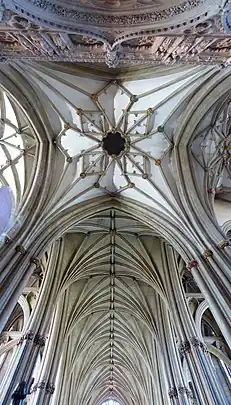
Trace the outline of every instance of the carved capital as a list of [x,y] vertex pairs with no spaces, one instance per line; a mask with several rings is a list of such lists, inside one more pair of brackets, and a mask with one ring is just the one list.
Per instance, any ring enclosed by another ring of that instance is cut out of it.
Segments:
[[37,388],[42,390],[46,388],[46,381],[45,380],[38,382],[37,387]]
[[190,389],[187,389],[186,395],[192,400],[192,404],[195,404],[198,403],[193,401],[197,401],[196,400],[193,393]]
[[38,383],[37,383],[33,385],[31,390],[31,394],[32,393],[36,391],[38,387]]
[[42,380],[35,384],[32,390],[33,392],[37,390],[37,389],[44,390],[45,390],[46,393],[51,395],[53,394],[55,390],[55,386],[54,383],[50,383],[49,381],[47,382],[44,380]]
[[183,341],[185,342],[180,342],[179,346],[178,347],[179,353],[183,356],[191,350],[190,343],[189,341]]
[[55,390],[55,386],[54,383],[52,383],[48,382],[46,386],[46,393],[50,394],[51,395],[53,394]]
[[47,339],[43,336],[38,334],[36,334],[34,338],[34,345],[37,345],[41,347],[45,346],[46,340]]
[[177,389],[174,387],[172,387],[170,388],[168,393],[170,398],[176,398],[178,396]]
[[192,347],[196,347],[200,348],[204,351],[207,351],[207,346],[196,337],[192,337],[191,339],[191,343]]
[[30,330],[29,330],[25,332],[24,336],[24,340],[33,340],[34,334],[34,332]]
[[179,396],[180,394],[182,396],[186,394],[187,396],[188,390],[189,389],[183,386],[179,386],[178,389]]
[[18,343],[18,344],[22,344],[25,341],[32,341],[34,337],[34,332],[30,330],[29,330],[27,331],[26,331],[20,339]]
[[199,267],[198,266],[198,262],[197,261],[193,259],[194,260],[191,260],[188,264],[188,270],[191,271],[195,268]]

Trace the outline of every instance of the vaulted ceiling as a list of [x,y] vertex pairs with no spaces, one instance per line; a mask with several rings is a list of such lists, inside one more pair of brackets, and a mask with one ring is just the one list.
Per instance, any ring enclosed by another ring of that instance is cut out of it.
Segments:
[[[63,355],[65,370],[63,378],[65,382],[60,390],[59,402],[65,402],[67,395],[71,403],[81,405],[98,405],[110,398],[124,405],[142,405],[150,403],[150,399],[161,398],[164,404],[164,394],[156,383],[159,375],[164,379],[164,364],[160,365],[157,359],[161,359],[161,341],[163,334],[161,317],[168,317],[167,295],[164,283],[165,276],[161,256],[161,242],[148,227],[119,210],[112,209],[79,223],[63,238],[61,252],[56,269],[56,278],[60,278],[59,295],[63,292],[65,299],[65,319],[62,323],[62,331],[65,341]],[[58,244],[54,248],[58,252]]]
[[[176,278],[180,280],[185,265],[173,248],[165,244],[164,239],[183,250],[204,246],[196,219],[190,222],[190,198],[195,198],[195,207],[200,206],[213,219],[215,206],[217,214],[225,223],[230,214],[217,212],[216,198],[230,201],[231,179],[230,97],[224,85],[223,94],[212,94],[225,78],[224,68],[231,64],[229,13],[226,2],[219,0],[95,0],[61,1],[13,0],[0,8],[0,73],[3,85],[0,95],[0,185],[11,187],[22,224],[27,214],[31,221],[25,238],[28,245],[36,233],[35,244],[39,244],[40,253],[47,249],[49,243],[60,237],[47,251],[57,259],[55,268],[59,303],[63,300],[60,328],[63,338],[62,358],[64,366],[62,385],[56,390],[59,402],[77,405],[98,405],[112,398],[121,405],[144,405],[168,402],[167,390],[162,387],[165,383],[163,344],[167,335],[162,322],[175,334],[170,315],[169,291],[173,290],[167,274],[169,270],[163,258],[166,246],[176,269]],[[210,93],[214,99],[207,110],[205,99]],[[82,221],[76,213],[79,206],[84,212]],[[137,219],[142,208],[143,218]],[[67,64],[73,61],[82,65]],[[38,207],[33,203],[37,197]]]
[[[157,68],[150,78],[135,80],[118,79],[108,80],[91,74],[87,77],[62,66],[52,69],[52,65],[16,62],[9,71],[18,81],[24,80],[25,91],[34,101],[30,88],[34,91],[38,100],[46,109],[38,108],[38,112],[47,128],[46,137],[51,137],[53,153],[52,164],[54,169],[52,173],[47,173],[48,179],[52,174],[52,179],[44,205],[41,221],[46,221],[49,216],[60,213],[76,204],[85,202],[97,197],[117,198],[146,206],[168,219],[184,232],[187,232],[187,219],[185,215],[177,179],[178,162],[175,155],[175,133],[181,129],[181,120],[194,93],[204,86],[207,81],[219,72],[211,66],[205,67]],[[224,95],[196,124],[194,135],[189,143],[188,152],[189,171],[194,173],[196,187],[201,199],[213,216],[214,199],[209,199],[210,190],[216,189],[216,197],[229,199],[230,175],[229,97]],[[32,112],[26,117],[19,107],[20,101],[15,99],[13,93],[9,96],[2,92],[1,122],[2,132],[0,144],[4,160],[1,169],[2,185],[10,185],[15,195],[18,209],[24,195],[32,191],[30,184],[39,165],[46,162],[43,154],[46,150],[45,143],[39,138],[41,130],[33,126],[33,116]]]
[[[47,208],[50,212],[55,208],[60,210],[72,205],[101,195],[126,197],[151,206],[173,217],[180,216],[181,201],[177,193],[172,162],[173,135],[180,118],[194,87],[201,80],[211,71],[211,67],[196,67],[189,69],[183,68],[164,76],[159,75],[155,78],[135,81],[107,81],[76,76],[60,71],[37,65],[23,64],[18,63],[15,67],[31,84],[42,101],[46,106],[47,117],[53,128],[54,133],[53,142],[60,156],[57,160],[56,172],[50,192],[50,202]],[[110,131],[118,133],[125,142],[119,154],[106,150],[104,143]]]

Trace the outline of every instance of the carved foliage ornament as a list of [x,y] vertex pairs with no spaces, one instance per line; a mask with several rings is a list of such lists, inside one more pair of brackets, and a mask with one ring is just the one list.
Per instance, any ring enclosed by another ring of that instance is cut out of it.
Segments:
[[20,344],[21,344],[25,341],[33,341],[33,343],[35,346],[37,345],[41,347],[43,347],[45,345],[46,339],[44,336],[37,334],[35,335],[33,331],[29,330],[24,333],[24,335],[20,338],[19,343]]
[[[28,0],[28,8],[23,10],[19,6],[14,5],[15,12],[21,13],[26,12],[30,19],[35,18],[31,11],[31,4],[45,12],[46,12],[46,26],[50,15],[50,20],[54,20],[53,23],[57,22],[57,17],[74,22],[98,26],[108,26],[108,24],[116,26],[124,26],[144,24],[150,24],[154,22],[165,20],[188,11],[202,4],[206,3],[206,0],[191,0],[185,1],[178,5],[173,6],[160,10],[156,10],[156,5],[153,5],[154,10],[149,12],[136,14],[130,10],[130,13],[126,15],[121,15],[112,14],[112,9],[108,7],[108,16],[106,13],[100,14],[97,13],[97,8],[91,9],[90,12],[82,11],[80,7],[68,7],[67,1],[64,7],[58,4],[54,1],[42,0]],[[144,0],[138,0],[136,5],[140,4],[143,8],[142,1],[144,4]],[[114,6],[116,3],[120,6],[122,2],[114,2]],[[40,21],[42,21],[42,12],[40,16]],[[123,2],[125,5],[125,0]]]
[[46,338],[44,336],[37,334],[36,334],[34,338],[34,345],[37,345],[41,347],[45,346]]
[[45,390],[46,393],[52,395],[54,393],[55,389],[55,385],[52,383],[44,381],[46,380],[41,380],[43,381],[40,381],[34,385],[32,390],[33,392],[37,390],[37,389],[44,390]]
[[173,398],[177,398],[179,396],[183,396],[185,395],[190,398],[193,399],[193,392],[192,394],[191,390],[184,386],[179,386],[178,388],[174,387],[171,387],[169,390],[169,397],[173,399]]
[[196,337],[192,337],[190,341],[185,341],[180,343],[178,347],[178,348],[180,355],[185,356],[186,353],[190,353],[192,348],[199,348],[203,350],[205,353],[207,350],[207,349],[206,345],[202,342]]
[[[43,28],[23,16],[16,15],[8,11],[2,32],[0,27],[0,63],[7,63],[13,60],[28,60],[69,62],[106,63],[111,68],[124,63],[132,65],[145,64],[150,65],[162,63],[171,65],[176,63],[217,64],[224,67],[229,64],[231,53],[227,37],[221,38],[222,29],[219,16],[199,22],[200,18],[195,19],[195,25],[190,22],[190,28],[187,21],[177,25],[173,25],[156,29],[152,26],[151,30],[126,33],[122,30],[119,38],[110,31],[110,39],[107,32],[92,32],[85,28],[79,28],[72,32],[65,32],[65,27],[59,26],[59,28]],[[178,29],[178,34],[172,35],[174,29]],[[9,27],[6,34],[5,26]],[[166,35],[171,31],[171,36]],[[216,33],[220,34],[217,38]],[[207,35],[211,34],[211,38]]]

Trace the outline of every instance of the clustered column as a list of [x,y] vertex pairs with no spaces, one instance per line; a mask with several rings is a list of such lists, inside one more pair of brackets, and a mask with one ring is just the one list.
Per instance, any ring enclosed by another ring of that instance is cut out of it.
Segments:
[[[12,394],[18,383],[23,381],[30,382],[35,366],[39,352],[43,349],[46,343],[47,331],[53,311],[54,304],[56,297],[59,280],[56,269],[62,255],[62,238],[54,243],[50,251],[48,262],[45,275],[37,303],[27,326],[28,329],[24,333],[18,345],[18,349],[2,382],[1,387],[1,400],[3,401],[3,405],[7,405],[11,398]],[[53,389],[48,387],[50,392]]]
[[179,271],[176,254],[174,250],[171,246],[164,243],[162,249],[165,270],[165,274],[172,315],[178,338],[179,350],[182,361],[185,359],[197,397],[203,403],[212,405],[228,405],[227,401],[222,388],[217,381],[216,376],[204,343],[200,341],[196,328],[187,303],[180,276]]

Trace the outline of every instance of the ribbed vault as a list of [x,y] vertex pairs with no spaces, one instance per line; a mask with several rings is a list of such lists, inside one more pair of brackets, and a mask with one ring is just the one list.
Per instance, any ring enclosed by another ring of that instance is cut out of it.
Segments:
[[[220,101],[200,110],[198,95],[203,99],[206,86],[210,86],[213,95],[216,91],[213,81],[222,79],[222,75],[210,67],[186,68],[142,80],[127,81],[110,81],[94,78],[88,79],[40,64],[28,63],[24,65],[19,60],[10,71],[13,77],[19,77],[25,85],[28,96],[33,87],[36,108],[35,119],[40,118],[40,130],[45,134],[43,151],[40,149],[38,171],[41,176],[33,181],[31,194],[39,200],[28,209],[30,222],[24,221],[20,238],[9,239],[4,247],[2,285],[2,308],[1,323],[5,324],[9,312],[32,273],[40,266],[40,257],[46,252],[45,276],[37,310],[29,321],[29,327],[45,341],[48,335],[38,379],[32,394],[36,405],[50,400],[49,395],[54,394],[52,404],[101,405],[106,401],[115,400],[121,405],[133,405],[168,404],[180,397],[183,404],[195,399],[194,388],[202,403],[223,404],[212,370],[205,356],[203,343],[197,339],[197,332],[187,305],[182,282],[186,262],[198,286],[197,294],[203,293],[217,318],[217,323],[228,342],[230,334],[226,320],[230,318],[229,303],[229,262],[218,245],[209,244],[203,231],[212,216],[212,205],[208,203],[208,187],[230,183],[230,100],[223,91]],[[24,367],[23,376],[32,375],[35,368],[34,340],[29,343],[26,362],[30,368]],[[4,383],[4,398],[11,398],[14,381],[19,381],[22,375],[11,381],[6,375]],[[187,373],[183,374],[182,349],[191,375],[191,382]],[[0,142],[6,156],[11,147],[6,137]],[[24,337],[18,353],[19,365],[21,356],[28,339]],[[1,128],[12,127],[12,122],[4,115]],[[27,137],[27,129],[19,126],[10,137],[18,136],[20,130]],[[197,324],[201,327],[202,309],[197,314]],[[12,164],[12,172],[15,177],[16,160]],[[196,215],[197,211],[204,218],[201,222]],[[221,232],[214,233],[219,243]],[[28,147],[36,152],[37,144]],[[20,158],[28,159],[25,150]],[[228,272],[227,280],[222,271]],[[12,285],[18,288],[13,292]]]
[[61,389],[60,403],[68,397],[71,404],[79,405],[98,405],[110,398],[124,405],[148,405],[150,398],[157,396],[155,381],[162,372],[156,360],[160,339],[157,314],[162,306],[168,311],[163,302],[167,302],[166,295],[162,282],[160,259],[160,241],[146,226],[118,210],[111,209],[87,220],[73,228],[71,232],[64,237],[65,265],[61,267],[62,276],[59,289],[59,294],[66,297],[65,321],[63,326],[65,343],[63,354],[64,374],[63,378],[66,382]]
[[[56,166],[47,206],[47,211],[51,212],[57,209],[61,210],[74,204],[102,195],[116,196],[130,198],[155,208],[171,216],[179,215],[181,203],[177,193],[172,164],[173,135],[179,119],[187,104],[190,93],[198,81],[203,80],[212,68],[203,67],[187,69],[183,68],[178,72],[149,79],[128,82],[115,80],[111,81],[92,79],[71,75],[61,71],[55,71],[46,66],[31,64],[23,64],[17,63],[15,67],[31,84],[36,90],[38,97],[47,107],[46,112],[53,129],[54,135],[53,142],[56,148]],[[126,142],[119,153],[108,152],[105,147],[105,141],[110,131],[119,133]]]

